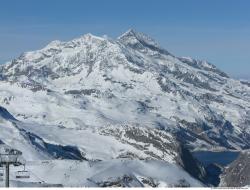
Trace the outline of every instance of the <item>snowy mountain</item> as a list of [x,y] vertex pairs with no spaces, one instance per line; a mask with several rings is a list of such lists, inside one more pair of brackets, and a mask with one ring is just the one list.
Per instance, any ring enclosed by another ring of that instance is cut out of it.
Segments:
[[[26,53],[0,67],[0,104],[5,108],[1,108],[0,123],[1,130],[0,139],[3,143],[10,145],[22,151],[26,160],[59,159],[75,159],[89,161],[107,161],[120,159],[143,160],[151,159],[165,162],[180,167],[190,173],[183,163],[185,159],[181,158],[180,148],[184,145],[193,150],[235,149],[240,150],[250,148],[250,85],[244,82],[233,79],[210,63],[185,57],[176,57],[162,47],[147,35],[130,30],[114,40],[104,37],[98,37],[91,34],[87,34],[68,42],[53,41],[41,50]],[[202,177],[202,170],[196,162],[197,174],[190,174]]]
[[[96,128],[69,129],[58,126],[41,125],[32,123],[25,123],[17,120],[5,109],[1,107],[1,115],[6,115],[9,117],[2,117],[0,121],[0,127],[1,131],[0,136],[1,142],[17,149],[23,153],[22,156],[26,162],[26,169],[29,173],[29,178],[19,179],[16,178],[18,172],[23,171],[23,166],[15,167],[11,169],[11,186],[38,187],[47,187],[60,185],[78,187],[105,187],[109,186],[136,187],[179,187],[202,186],[204,185],[193,177],[203,179],[205,172],[200,164],[193,159],[192,155],[174,139],[171,134],[154,129],[150,129],[143,127],[127,126],[104,126]],[[192,164],[192,171],[188,168]],[[0,179],[0,187],[3,186]]]

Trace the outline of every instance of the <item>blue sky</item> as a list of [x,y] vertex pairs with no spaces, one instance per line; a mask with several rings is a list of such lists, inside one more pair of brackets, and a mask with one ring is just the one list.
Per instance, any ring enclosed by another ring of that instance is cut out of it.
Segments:
[[233,77],[250,78],[250,0],[35,0],[0,0],[0,62],[4,62],[13,58],[26,51],[40,49],[52,40],[60,40],[65,41],[80,36],[85,33],[92,33],[96,35],[102,35],[106,34],[111,37],[115,38],[130,28],[146,33],[158,41],[161,45],[174,54],[180,56],[190,56],[196,58],[208,60]]

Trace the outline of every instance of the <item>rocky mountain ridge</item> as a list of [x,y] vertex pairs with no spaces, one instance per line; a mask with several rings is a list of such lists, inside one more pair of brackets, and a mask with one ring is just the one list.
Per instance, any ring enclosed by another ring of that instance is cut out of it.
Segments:
[[[15,101],[9,99],[17,98],[10,90],[6,90],[8,86],[20,89],[28,93],[29,99],[37,102],[41,110],[34,115],[27,113],[21,113],[27,117],[42,124],[43,113],[49,108],[58,107],[65,105],[56,105],[49,100],[48,104],[44,109],[34,95],[38,94],[48,99],[63,99],[70,104],[75,104],[74,110],[78,112],[82,111],[94,118],[101,118],[101,122],[84,124],[99,126],[105,124],[132,123],[138,122],[151,127],[163,128],[176,134],[191,147],[199,141],[199,148],[225,147],[231,149],[244,149],[249,148],[250,96],[250,87],[246,84],[230,78],[224,73],[209,63],[189,58],[177,57],[160,47],[156,42],[146,35],[130,30],[115,40],[98,37],[88,34],[68,42],[53,41],[43,49],[26,53],[6,64],[1,66],[0,72],[1,84],[1,103],[19,118],[21,111],[14,109]],[[120,119],[125,108],[127,117]],[[52,119],[59,121],[61,116]],[[93,110],[87,113],[88,107]],[[115,110],[117,117],[112,114]],[[70,118],[65,119],[70,123]]]
[[[185,57],[178,57],[173,55],[148,36],[133,30],[129,30],[116,39],[95,36],[91,34],[87,34],[67,42],[53,41],[41,50],[23,53],[20,57],[0,66],[0,125],[1,129],[0,142],[15,147],[23,152],[25,159],[32,161],[67,159],[74,159],[89,162],[107,161],[109,165],[120,166],[119,160],[132,160],[128,165],[134,165],[134,160],[143,160],[143,164],[135,161],[138,165],[142,164],[146,168],[152,168],[144,164],[144,160],[154,160],[158,163],[149,163],[156,166],[163,165],[157,161],[177,166],[176,172],[184,170],[197,179],[202,181],[206,174],[204,170],[192,156],[189,150],[219,150],[223,149],[244,150],[250,148],[250,86],[245,82],[232,79],[225,73],[208,62]],[[121,173],[110,181],[106,179],[110,175],[110,170],[106,168],[105,178],[96,174],[91,181],[83,184],[105,186],[117,184],[128,186],[132,184],[143,185],[139,177],[127,172]],[[185,175],[177,172],[177,178],[169,184],[165,184],[171,179],[164,179],[164,183],[159,182],[163,179],[157,176],[157,183],[146,177],[147,184],[163,184],[167,186],[171,186],[179,180],[178,184],[187,185],[198,184]],[[179,176],[186,176],[184,182]]]

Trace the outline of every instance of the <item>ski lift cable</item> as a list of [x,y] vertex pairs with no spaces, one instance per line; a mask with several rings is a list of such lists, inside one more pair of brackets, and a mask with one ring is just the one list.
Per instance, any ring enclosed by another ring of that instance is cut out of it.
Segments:
[[31,174],[36,178],[37,178],[37,180],[43,183],[45,183],[45,181],[41,178],[37,176],[34,172],[30,171]]

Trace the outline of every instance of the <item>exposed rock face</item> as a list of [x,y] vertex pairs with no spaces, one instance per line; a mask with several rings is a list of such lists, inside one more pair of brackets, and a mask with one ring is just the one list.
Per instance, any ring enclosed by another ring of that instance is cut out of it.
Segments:
[[204,167],[202,165],[197,159],[195,159],[185,146],[181,145],[180,144],[178,155],[179,155],[178,160],[179,158],[179,164],[191,175],[197,179],[198,179],[201,181],[206,184],[208,184],[210,183],[206,181],[206,178],[207,174]]
[[16,120],[4,107],[0,106],[0,119],[11,120]]
[[225,169],[221,177],[221,182],[220,186],[225,187],[241,187],[250,186],[250,151],[245,151],[240,154],[238,158]]
[[[161,160],[171,162],[169,159],[170,154],[175,161],[179,165],[185,170],[193,177],[205,182],[206,173],[204,168],[192,155],[187,148],[174,139],[167,133],[163,131],[138,127],[122,126],[124,127],[111,127],[105,128],[101,130],[101,134],[113,136],[117,139],[123,143],[132,145],[142,151],[147,155],[148,155],[146,159],[152,159]],[[138,156],[128,152],[128,153],[119,156],[119,158],[129,158],[133,159],[135,158],[144,159],[146,158],[139,158]]]

